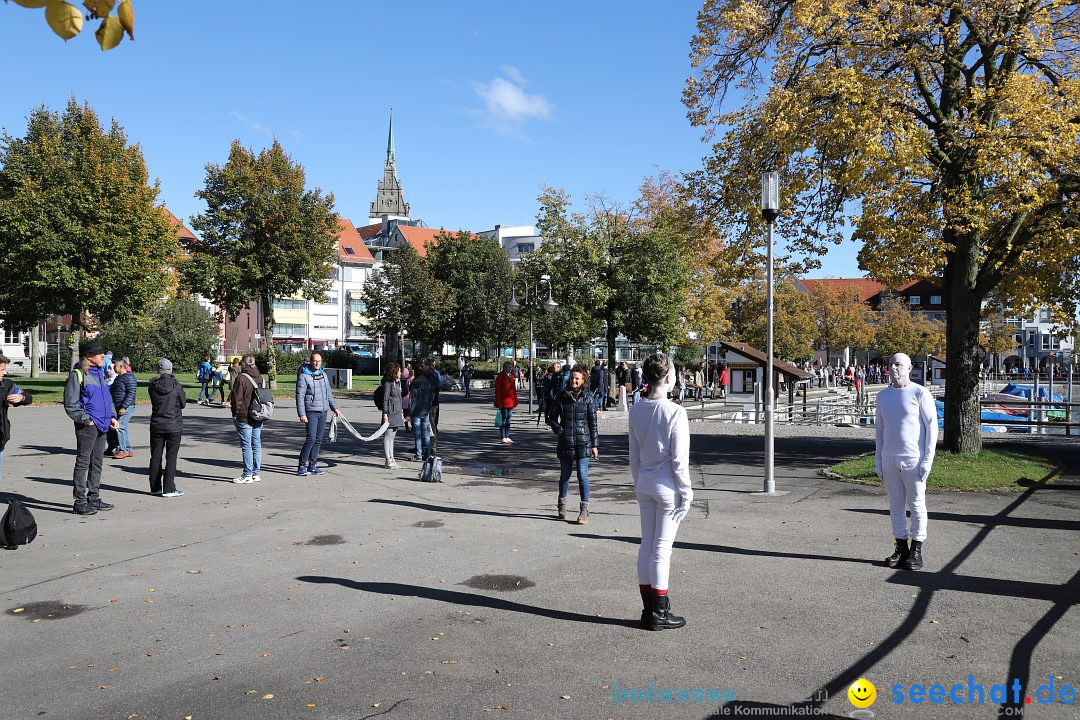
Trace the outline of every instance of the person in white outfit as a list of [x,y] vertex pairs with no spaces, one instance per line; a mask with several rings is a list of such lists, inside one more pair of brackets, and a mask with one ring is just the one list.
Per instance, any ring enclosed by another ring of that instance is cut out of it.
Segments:
[[685,619],[670,612],[668,586],[671,550],[679,524],[686,514],[693,498],[689,472],[689,427],[686,410],[666,397],[674,384],[674,366],[665,356],[657,354],[645,359],[642,378],[649,388],[648,397],[632,406],[629,416],[629,461],[640,511],[641,539],[637,561],[638,582],[642,603],[641,628],[651,630],[679,628],[685,625]]
[[[887,489],[895,548],[894,553],[885,560],[886,566],[917,570],[923,567],[922,547],[927,535],[927,514],[925,500],[926,483],[933,464],[938,434],[937,412],[933,398],[926,388],[910,381],[911,361],[907,354],[897,353],[890,358],[890,385],[878,393],[876,407],[875,470]],[[910,529],[907,515],[910,510]]]

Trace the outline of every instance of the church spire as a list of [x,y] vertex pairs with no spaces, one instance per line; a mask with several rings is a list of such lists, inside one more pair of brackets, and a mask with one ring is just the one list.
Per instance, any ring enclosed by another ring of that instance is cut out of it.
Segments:
[[369,219],[376,221],[386,216],[390,219],[398,219],[409,220],[410,205],[404,201],[403,189],[396,173],[393,121],[392,109],[391,108],[387,145],[387,154],[382,178],[378,185],[376,197],[371,204]]

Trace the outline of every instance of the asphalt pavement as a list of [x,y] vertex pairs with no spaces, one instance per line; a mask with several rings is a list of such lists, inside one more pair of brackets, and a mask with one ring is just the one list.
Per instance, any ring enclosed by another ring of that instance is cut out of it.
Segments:
[[[639,517],[628,470],[625,414],[603,414],[600,459],[592,464],[591,522],[583,527],[554,518],[558,469],[552,434],[519,409],[509,447],[499,443],[490,394],[444,393],[437,450],[445,461],[443,485],[417,483],[418,462],[383,470],[380,445],[343,438],[323,449],[324,476],[294,475],[303,429],[286,401],[265,429],[262,483],[235,486],[241,455],[227,410],[188,405],[177,484],[187,495],[171,500],[149,496],[147,406],[139,406],[131,425],[135,458],[106,462],[102,496],[117,508],[86,518],[71,514],[72,427],[59,405],[12,410],[13,437],[5,452],[0,498],[21,496],[36,515],[41,530],[33,545],[0,553],[0,718],[24,719],[447,718],[847,717],[855,710],[846,689],[861,677],[876,685],[875,718],[1080,717],[1078,705],[1061,702],[1063,686],[1080,687],[1080,439],[1025,440],[1064,468],[1014,494],[932,493],[923,572],[892,571],[880,564],[893,545],[883,491],[825,479],[819,469],[874,448],[869,430],[786,427],[776,441],[776,496],[762,496],[762,440],[759,429],[694,421],[691,454],[696,500],[678,535],[672,561],[671,603],[689,624],[681,630],[649,633],[635,627],[640,608],[635,573]],[[343,413],[364,432],[374,429],[378,414],[368,397],[342,399]],[[941,703],[910,692],[915,684],[946,689]],[[1002,704],[991,691],[1016,679],[1021,690]],[[983,687],[984,703],[969,702],[969,684]],[[399,438],[399,461],[409,445]]]

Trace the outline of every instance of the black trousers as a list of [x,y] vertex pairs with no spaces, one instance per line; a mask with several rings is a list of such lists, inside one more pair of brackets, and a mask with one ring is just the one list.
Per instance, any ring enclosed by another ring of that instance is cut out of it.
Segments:
[[[181,443],[182,433],[150,433],[150,461],[149,472],[151,492],[156,493],[162,492],[167,493],[176,491],[175,480],[177,459]],[[165,465],[162,469],[162,457],[164,451]]]
[[77,443],[77,453],[73,476],[73,494],[76,502],[98,498],[100,494],[100,484],[104,451],[107,443],[107,432],[100,431],[94,424],[81,426],[76,426],[75,431]]

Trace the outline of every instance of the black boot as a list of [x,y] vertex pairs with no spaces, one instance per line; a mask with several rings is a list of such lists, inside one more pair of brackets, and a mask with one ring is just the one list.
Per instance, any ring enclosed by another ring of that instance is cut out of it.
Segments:
[[909,551],[907,539],[896,538],[895,543],[895,549],[892,555],[885,559],[886,566],[890,568],[895,568],[903,562],[908,557]]
[[651,612],[652,610],[651,605],[652,591],[650,587],[642,588],[639,586],[643,607],[641,615],[640,626],[643,629],[649,629]]
[[902,563],[902,567],[907,570],[920,570],[923,566],[923,562],[922,551],[923,541],[911,541],[911,548],[909,553]]
[[648,630],[658,630],[673,629],[683,627],[686,623],[685,618],[671,614],[669,610],[670,607],[668,595],[656,595],[654,594],[651,599],[651,610],[648,621]]

